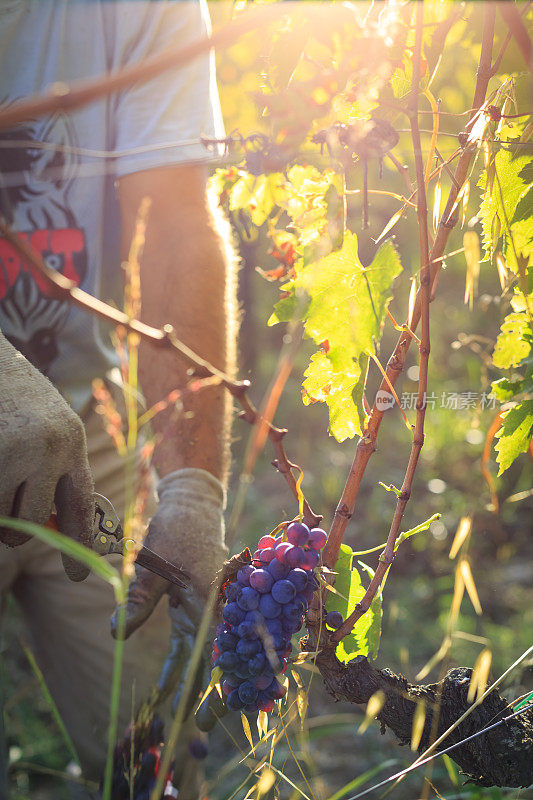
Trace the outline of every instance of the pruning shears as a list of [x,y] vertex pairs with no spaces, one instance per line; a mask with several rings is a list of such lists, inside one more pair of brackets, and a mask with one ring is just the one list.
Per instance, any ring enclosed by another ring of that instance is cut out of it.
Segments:
[[157,554],[152,550],[130,538],[124,538],[124,532],[120,519],[111,502],[103,495],[94,492],[95,506],[95,512],[93,550],[102,555],[117,553],[124,555],[129,552],[134,552],[136,563],[163,578],[183,588],[187,588],[189,576],[183,570]]
[[[189,584],[189,576],[185,571],[158,555],[154,551],[130,538],[124,538],[124,531],[119,517],[112,503],[103,495],[94,492],[95,511],[92,550],[101,555],[116,553],[124,556],[127,552],[134,552],[136,563],[166,580],[183,588],[187,588]],[[52,515],[47,526],[57,529],[56,515]]]

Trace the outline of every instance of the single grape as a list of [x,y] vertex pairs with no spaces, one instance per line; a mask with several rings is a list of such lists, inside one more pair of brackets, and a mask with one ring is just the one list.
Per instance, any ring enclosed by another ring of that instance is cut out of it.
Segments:
[[331,611],[326,614],[325,621],[327,626],[335,630],[341,627],[344,621],[341,613],[337,611]]
[[244,587],[237,601],[238,606],[244,611],[247,611],[256,609],[259,603],[259,596],[258,592],[254,589],[250,587]]
[[311,549],[304,552],[303,558],[301,563],[302,569],[307,571],[312,570],[318,565],[319,559],[319,553],[312,549]]
[[316,551],[320,551],[326,543],[327,539],[327,533],[323,529],[317,528],[313,528],[310,532],[309,537],[309,541],[308,543],[311,548]]
[[285,564],[285,552],[293,547],[289,542],[282,542],[275,546],[275,556],[278,561]]
[[294,602],[301,608],[301,612],[304,613],[307,611],[308,607],[308,603],[306,598],[304,594],[297,593],[294,599]]
[[266,626],[269,633],[273,636],[277,634],[282,634],[282,623],[280,618],[272,618],[267,620]]
[[258,706],[256,702],[251,704],[246,705],[243,709],[244,714],[248,716],[254,716],[258,711]]
[[302,626],[303,621],[303,617],[299,617],[298,619],[290,620],[284,619],[283,629],[286,634],[290,636],[292,633],[296,633]]
[[238,625],[244,618],[245,613],[242,608],[241,609],[237,603],[232,602],[227,604],[223,610],[222,615],[225,621],[231,625]]
[[297,546],[293,546],[292,549],[286,551],[284,559],[285,562],[291,569],[299,567],[302,563],[304,559],[305,552],[301,547]]
[[258,690],[263,690],[268,688],[271,684],[273,679],[273,675],[271,671],[269,671],[254,678],[253,681],[254,685],[256,686]]
[[274,674],[283,673],[286,669],[287,664],[287,660],[283,657],[279,656],[277,655],[270,655],[268,659],[269,661],[270,668]]
[[244,639],[252,639],[257,638],[257,631],[255,626],[245,618],[237,627],[236,631],[239,638]]
[[285,619],[291,621],[289,622],[294,622],[302,616],[301,604],[293,601],[292,601],[284,605],[283,610],[283,615]]
[[261,614],[259,610],[255,609],[247,612],[245,616],[245,620],[256,626],[260,625],[260,624],[264,623],[264,618],[262,614]]
[[265,594],[261,596],[259,604],[259,609],[260,611],[266,619],[274,618],[280,615],[281,611],[281,605],[273,599],[273,597],[269,594]]
[[288,580],[284,579],[274,583],[271,590],[272,597],[279,603],[284,604],[290,602],[294,597],[296,593],[295,586]]
[[286,688],[280,683],[275,678],[267,691],[272,699],[281,699],[285,696],[286,692]]
[[306,600],[308,604],[311,602],[315,590],[312,588],[308,588],[301,593],[302,595]]
[[257,676],[261,674],[265,669],[267,665],[267,660],[265,654],[262,652],[258,652],[251,657],[248,663],[248,669],[251,675]]
[[239,660],[239,666],[235,668],[234,673],[240,678],[244,680],[249,678],[250,674],[248,666],[248,661],[244,662]]
[[297,522],[292,522],[287,529],[287,539],[291,544],[296,545],[303,546],[307,544],[310,532],[308,526],[303,523]]
[[258,690],[251,681],[246,681],[241,684],[238,690],[239,696],[244,705],[252,704],[257,698],[258,694]]
[[[213,729],[218,719],[218,718],[210,707],[207,697],[202,703],[195,713],[195,722],[197,727],[202,731],[207,732]],[[226,702],[229,700],[229,695]]]
[[239,693],[239,689],[235,688],[227,697],[226,702],[227,707],[231,710],[238,710],[243,708],[244,704],[240,697]]
[[282,563],[278,560],[276,554],[276,558],[268,565],[267,570],[272,576],[275,581],[285,578],[290,570],[286,565]]
[[231,686],[235,688],[239,686],[243,679],[233,673],[224,673],[224,682]]
[[228,696],[235,687],[230,683],[229,683],[227,679],[225,679],[222,684],[222,690],[225,695]]
[[274,548],[267,548],[259,550],[259,559],[262,564],[269,564],[274,558],[275,560],[276,554]]
[[299,568],[295,568],[290,570],[287,576],[287,580],[288,580],[294,585],[296,592],[300,592],[306,589],[308,584],[308,576],[305,570]]
[[250,564],[248,564],[243,567],[237,572],[237,580],[240,585],[247,586],[249,583],[249,579],[250,575],[253,571],[254,567]]
[[215,631],[216,636],[227,631],[227,628],[225,622],[221,622],[217,624]]
[[235,650],[238,639],[239,638],[232,633],[228,632],[220,633],[215,641],[219,648],[223,651],[227,650],[231,651]]
[[217,666],[219,666],[226,672],[230,672],[238,668],[239,664],[239,659],[238,655],[234,652],[224,651],[219,657],[217,661]]
[[261,549],[270,548],[274,547],[276,542],[275,538],[269,535],[266,535],[261,538],[258,543],[258,547],[261,551]]
[[188,750],[191,757],[197,760],[201,760],[205,759],[208,753],[208,744],[200,739],[196,738],[191,740],[188,744]]
[[287,645],[287,637],[282,634],[284,633],[280,633],[272,636],[272,641],[274,649],[278,650],[279,649],[285,649]]
[[262,594],[268,593],[271,589],[274,581],[272,575],[265,569],[256,569],[250,577],[250,586],[258,592]]
[[241,639],[238,643],[236,647],[236,654],[242,659],[246,659],[248,662],[250,658],[260,651],[261,645],[258,639]]
[[273,711],[275,704],[274,700],[268,698],[268,694],[261,692],[258,701],[258,709],[266,713],[269,713]]
[[237,597],[240,590],[240,587],[238,583],[231,583],[226,586],[225,591],[225,595],[228,602],[235,601]]

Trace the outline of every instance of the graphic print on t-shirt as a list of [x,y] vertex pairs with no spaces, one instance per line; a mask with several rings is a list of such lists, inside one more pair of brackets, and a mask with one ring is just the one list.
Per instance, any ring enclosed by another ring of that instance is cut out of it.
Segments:
[[[18,234],[43,260],[50,267],[79,285],[87,272],[87,256],[85,235],[69,206],[69,192],[79,159],[73,150],[76,143],[73,128],[67,117],[59,112],[47,120],[31,122],[12,130],[0,132],[0,207],[3,216]],[[10,242],[0,236],[0,328],[13,345],[46,375],[58,354],[58,339],[70,310],[69,303],[55,299],[46,281],[18,252]],[[35,143],[44,143],[44,147],[37,147]]]

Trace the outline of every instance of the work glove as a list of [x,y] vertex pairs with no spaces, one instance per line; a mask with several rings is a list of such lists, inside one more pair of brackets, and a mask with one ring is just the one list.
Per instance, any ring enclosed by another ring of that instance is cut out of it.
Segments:
[[[227,554],[227,549],[224,543],[224,527],[223,512],[225,504],[225,492],[221,483],[207,471],[194,468],[185,468],[171,473],[163,478],[158,485],[159,502],[157,511],[150,523],[144,544],[159,555],[185,570],[190,576],[192,583],[192,602],[187,603],[190,608],[194,608],[194,597],[198,606],[207,598],[212,583]],[[135,577],[130,586],[125,611],[125,636],[127,637],[145,621],[169,586],[167,581],[135,564]],[[112,634],[117,637],[119,608],[112,617]],[[186,601],[185,592],[182,600]]]
[[[159,701],[164,701],[169,694],[173,693],[172,711],[175,713],[183,692],[188,667],[204,607],[203,603],[199,603],[194,598],[193,589],[180,590],[180,605],[170,603],[169,608],[171,627],[169,649],[158,681]],[[210,682],[205,668],[209,662],[206,644],[196,672],[196,676],[188,700],[185,719],[193,709],[200,691]]]
[[[84,428],[80,418],[75,414],[49,380],[27,361],[0,333],[0,496],[0,515],[20,518],[44,525],[48,520],[55,502],[59,530],[91,548],[94,517],[93,481],[88,462]],[[90,569],[62,553],[64,569],[71,580],[79,581],[87,577]],[[0,528],[0,541],[10,546],[21,545],[32,537],[17,531]]]

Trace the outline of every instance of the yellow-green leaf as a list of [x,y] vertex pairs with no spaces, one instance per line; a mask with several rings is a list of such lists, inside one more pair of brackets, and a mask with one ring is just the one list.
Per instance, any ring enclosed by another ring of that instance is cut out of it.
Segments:
[[416,705],[415,711],[413,716],[411,740],[411,751],[416,752],[419,746],[423,732],[426,718],[426,704],[424,700],[420,700]]
[[[330,433],[339,441],[360,434],[364,417],[362,397],[368,364],[369,353],[373,353],[380,338],[388,304],[391,298],[391,284],[401,270],[399,256],[390,240],[380,247],[370,265],[365,268],[359,259],[357,237],[352,232],[347,232],[341,249],[304,267],[293,281],[286,286],[295,298],[302,296],[308,300],[302,304],[305,332],[321,349],[312,358],[305,375],[304,389],[306,402],[319,401],[327,403],[330,413]],[[281,314],[285,318],[287,306],[281,308]],[[275,312],[280,320],[280,303]],[[291,306],[293,314],[295,309],[293,299]]]
[[241,721],[244,733],[250,745],[253,753],[255,751],[255,747],[254,743],[249,722],[245,714],[241,710]]
[[496,367],[507,369],[518,366],[522,359],[528,356],[531,349],[531,327],[526,313],[518,312],[512,312],[506,316],[501,326],[501,330],[497,339],[493,355],[493,361]]
[[520,454],[527,451],[530,446],[533,432],[533,400],[527,400],[515,406],[505,413],[503,425],[496,434],[498,441],[496,445],[497,461],[500,466],[498,475],[502,474]]
[[[339,643],[336,650],[336,656],[343,663],[347,663],[352,660],[358,655],[376,657],[378,652],[381,627],[381,594],[379,590],[368,611],[360,617],[350,634]],[[337,576],[335,583],[336,592],[328,594],[326,602],[326,611],[338,611],[346,619],[364,595],[366,590],[362,583],[358,570],[352,568],[353,558],[353,550],[343,543],[335,569]],[[364,570],[368,572],[370,580],[373,574],[372,570],[361,562],[358,562]]]
[[378,690],[369,698],[365,712],[365,717],[358,730],[358,733],[362,734],[366,731],[372,721],[379,713],[385,704],[386,696],[382,690]]

